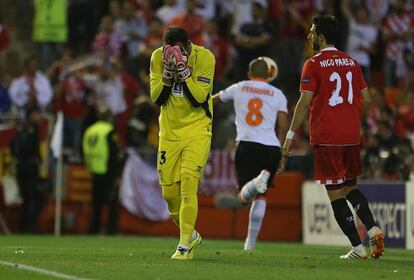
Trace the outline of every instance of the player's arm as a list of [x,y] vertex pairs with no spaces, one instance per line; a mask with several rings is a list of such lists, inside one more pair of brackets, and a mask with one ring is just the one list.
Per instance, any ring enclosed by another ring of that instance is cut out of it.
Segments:
[[220,103],[223,103],[234,99],[234,96],[238,89],[239,85],[240,84],[234,84],[224,89],[213,95],[212,99],[213,103],[213,105]]
[[283,111],[279,111],[277,115],[276,128],[277,126],[277,136],[280,142],[280,143],[284,143],[286,134],[288,127],[288,113]]
[[171,86],[166,84],[163,80],[162,58],[162,53],[161,49],[157,49],[152,53],[150,65],[150,94],[151,100],[159,106],[163,105],[167,100],[171,93]]
[[198,57],[198,61],[195,65],[196,69],[193,69],[192,76],[184,81],[182,84],[184,93],[194,107],[198,107],[202,105],[207,99],[212,89],[213,83],[215,64],[215,59],[211,52],[208,51]]
[[363,101],[363,115],[365,118],[368,114],[371,106],[371,96],[369,91],[368,88],[365,88],[361,90],[361,93]]
[[223,102],[220,98],[220,97],[218,93],[214,95],[213,95],[212,99],[213,103],[213,105],[215,105],[219,103],[223,103]]
[[316,67],[315,60],[310,59],[305,62],[302,71],[300,85],[300,90],[301,94],[298,102],[295,108],[293,118],[290,127],[290,129],[287,134],[285,142],[283,146],[282,151],[286,157],[288,156],[290,151],[290,146],[293,141],[295,131],[301,126],[309,110],[312,100],[314,94],[318,86],[317,80],[319,76],[318,71]]
[[301,90],[301,95],[297,104],[295,108],[293,118],[291,123],[290,128],[286,136],[282,149],[282,156],[283,156],[281,160],[279,172],[284,171],[285,165],[287,158],[290,154],[290,148],[293,142],[294,138],[294,133],[302,124],[309,110],[313,97],[313,93],[305,90]]
[[297,104],[296,105],[292,121],[290,128],[290,132],[291,131],[295,132],[302,124],[309,110],[313,96],[312,92],[301,90],[301,95]]

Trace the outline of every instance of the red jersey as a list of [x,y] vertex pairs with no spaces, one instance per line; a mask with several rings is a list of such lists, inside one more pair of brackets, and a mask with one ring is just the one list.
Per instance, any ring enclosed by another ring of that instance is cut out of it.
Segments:
[[318,54],[307,60],[303,67],[300,85],[300,90],[309,92],[314,95],[312,101],[310,111],[310,143],[316,145],[356,145],[360,143],[361,103],[361,90],[365,89],[367,86],[359,65],[356,61],[346,54],[334,48],[325,48]]

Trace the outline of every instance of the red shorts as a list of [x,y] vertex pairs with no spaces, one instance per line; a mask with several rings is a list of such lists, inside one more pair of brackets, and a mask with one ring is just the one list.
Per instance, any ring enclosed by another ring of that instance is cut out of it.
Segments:
[[348,146],[326,146],[314,145],[314,151],[315,179],[317,183],[325,185],[336,185],[341,184],[348,180],[355,180],[361,173],[360,150],[360,145]]

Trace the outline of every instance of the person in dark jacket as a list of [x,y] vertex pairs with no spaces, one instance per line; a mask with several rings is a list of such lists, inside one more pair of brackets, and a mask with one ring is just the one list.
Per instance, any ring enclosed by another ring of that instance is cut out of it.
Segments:
[[31,107],[26,110],[26,119],[18,125],[16,134],[11,143],[11,151],[16,160],[16,175],[20,194],[23,200],[20,230],[24,233],[33,233],[37,232],[37,221],[41,204],[41,194],[38,189],[39,175],[39,164],[40,160],[39,145],[39,125],[41,118],[41,114],[39,108],[35,107]]

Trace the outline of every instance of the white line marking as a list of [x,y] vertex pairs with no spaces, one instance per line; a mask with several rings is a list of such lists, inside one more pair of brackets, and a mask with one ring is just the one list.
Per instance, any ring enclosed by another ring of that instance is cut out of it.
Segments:
[[57,272],[39,268],[23,264],[13,263],[5,261],[0,260],[0,265],[2,265],[18,269],[25,270],[32,272],[34,272],[45,275],[55,277],[60,279],[79,280],[92,280],[85,278],[81,278]]

